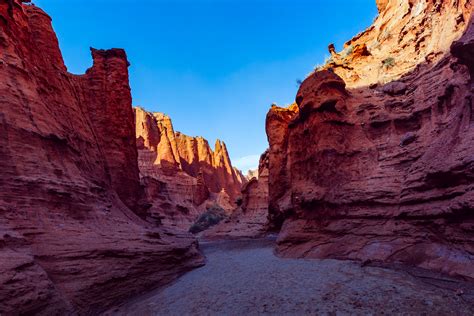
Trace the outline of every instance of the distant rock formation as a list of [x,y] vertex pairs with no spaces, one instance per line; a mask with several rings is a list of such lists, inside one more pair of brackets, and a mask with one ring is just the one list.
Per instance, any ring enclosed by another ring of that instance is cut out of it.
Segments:
[[174,226],[184,229],[188,229],[197,217],[216,203],[230,214],[236,208],[235,201],[240,195],[240,189],[245,181],[240,171],[232,166],[225,144],[218,139],[213,152],[209,146],[208,141],[201,137],[190,137],[179,132],[175,132],[170,118],[162,113],[150,113],[138,107],[135,110],[136,130],[140,174],[149,200],[153,204],[147,213],[153,220],[161,222],[166,226]]
[[272,107],[267,115],[266,129],[270,145],[269,158],[269,214],[271,225],[280,230],[277,250],[280,255],[295,257],[352,259],[404,263],[451,274],[474,278],[474,129],[473,42],[472,3],[466,0],[424,1],[393,0],[377,2],[380,13],[373,26],[347,43],[344,51],[333,58],[328,64],[309,76],[301,85],[296,98],[296,104],[286,108]]
[[0,315],[39,314],[43,315],[96,313],[126,297],[170,281],[184,271],[203,264],[203,259],[197,249],[197,242],[189,235],[155,228],[142,219],[146,213],[146,201],[140,184],[133,116],[128,78],[128,62],[124,50],[92,50],[93,66],[84,75],[76,76],[67,72],[49,16],[36,6],[21,4],[25,1],[14,1],[10,15],[8,3],[3,0],[0,4],[0,252]]
[[238,182],[239,182],[243,185],[245,185],[248,181],[249,180],[247,176],[243,174],[243,172],[237,168],[235,167],[233,167],[234,170],[236,174]]
[[258,173],[258,169],[254,170],[248,170],[246,177],[247,180],[249,181],[254,178],[258,179],[259,175]]
[[263,236],[269,230],[267,225],[268,209],[268,197],[269,153],[267,150],[260,158],[258,173],[259,175],[258,179],[254,177],[242,187],[242,197],[239,202],[239,206],[232,214],[229,219],[225,220],[218,225],[202,233],[202,237],[209,239],[226,239],[249,238],[254,238]]

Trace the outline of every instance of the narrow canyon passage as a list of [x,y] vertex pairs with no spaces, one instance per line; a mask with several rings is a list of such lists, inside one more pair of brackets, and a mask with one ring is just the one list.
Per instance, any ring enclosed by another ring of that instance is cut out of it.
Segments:
[[[201,247],[207,259],[207,264],[201,268],[191,271],[169,286],[137,298],[121,307],[110,310],[107,315],[208,315],[305,314],[352,314],[369,315],[375,313],[414,315],[474,315],[474,292],[462,283],[433,275],[419,275],[420,271],[412,272],[365,266],[350,261],[328,260],[299,260],[278,258],[273,253],[274,240],[268,239],[260,240],[222,241],[203,243]],[[463,296],[458,295],[462,290]]]
[[[66,5],[52,0],[0,0],[0,316],[21,315],[352,315],[474,315],[474,0],[368,0],[340,5],[318,1],[158,1],[153,6],[135,1],[84,1]],[[77,72],[69,64],[76,59],[83,67]],[[92,45],[90,56],[79,55]]]

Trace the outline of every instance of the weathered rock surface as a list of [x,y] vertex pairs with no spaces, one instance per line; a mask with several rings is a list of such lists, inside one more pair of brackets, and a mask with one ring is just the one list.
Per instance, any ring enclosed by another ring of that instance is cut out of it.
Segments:
[[373,84],[384,84],[399,79],[407,73],[416,69],[419,64],[425,63],[433,65],[441,60],[452,44],[463,33],[470,18],[472,4],[466,0],[377,0],[379,15],[371,27],[356,36],[345,44],[343,50],[337,54],[333,54],[331,59],[325,67],[326,69],[330,68],[344,80],[349,88],[364,87]]
[[269,159],[268,150],[260,158],[258,173],[258,178],[253,178],[242,187],[242,196],[240,205],[232,214],[229,219],[223,221],[219,224],[202,233],[201,236],[207,239],[224,239],[253,238],[260,237],[267,232],[268,202],[268,176],[269,172],[268,167]]
[[92,50],[93,67],[80,77],[67,72],[48,16],[40,8],[17,1],[0,1],[0,251],[0,314],[83,314],[97,312],[123,298],[170,281],[180,273],[202,264],[202,260],[193,238],[186,234],[177,235],[169,231],[155,228],[140,217],[145,215],[146,204],[140,182],[126,56],[123,50]]
[[245,176],[248,181],[249,181],[254,178],[258,179],[258,169],[254,169],[256,170],[248,170],[247,175]]
[[135,108],[136,131],[140,172],[147,196],[152,205],[148,212],[148,216],[154,221],[160,222],[167,227],[173,226],[187,231],[197,217],[215,204],[225,209],[229,214],[236,208],[235,201],[240,194],[240,189],[244,180],[241,172],[233,168],[225,144],[218,140],[214,151],[212,151],[207,141],[201,137],[191,137],[175,131],[170,118],[162,113],[150,113],[141,108]]
[[248,179],[248,175],[244,175],[242,171],[235,167],[233,167],[234,170],[236,174],[237,180],[239,182],[243,185],[244,185],[253,177],[249,178]]
[[207,141],[201,137],[191,137],[178,132],[176,138],[178,145],[182,168],[188,174],[196,178],[201,171],[205,183],[209,188],[211,192],[218,193],[224,189],[233,200],[240,194],[242,184],[241,175],[236,172],[232,165],[225,143],[219,140],[216,141],[214,151],[212,151]]
[[[273,226],[281,229],[277,250],[282,256],[368,260],[404,263],[451,274],[474,278],[474,133],[472,64],[473,32],[471,17],[472,4],[467,1],[419,1],[396,0],[377,2],[381,11],[373,26],[349,42],[352,49],[342,64],[337,59],[325,70],[314,73],[303,82],[296,98],[297,104],[286,109],[273,107],[267,115],[267,133],[270,145],[269,160],[269,217]],[[395,65],[384,65],[379,61],[392,55]],[[369,55],[360,52],[360,47],[368,47]],[[375,38],[384,45],[373,47]],[[383,84],[394,79],[396,83]],[[390,36],[382,36],[388,30]]]

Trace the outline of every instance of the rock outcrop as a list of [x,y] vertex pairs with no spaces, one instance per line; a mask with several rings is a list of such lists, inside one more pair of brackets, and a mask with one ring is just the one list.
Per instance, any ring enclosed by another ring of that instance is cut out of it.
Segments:
[[247,175],[244,177],[248,180],[246,181],[249,181],[254,178],[258,179],[258,169],[254,169],[256,170],[248,170]]
[[160,222],[167,227],[172,226],[187,230],[197,218],[201,214],[216,204],[223,208],[230,214],[236,207],[235,202],[240,194],[240,190],[244,180],[242,174],[237,169],[233,168],[225,144],[218,140],[213,152],[210,147],[207,140],[201,137],[190,137],[179,132],[175,132],[170,118],[162,113],[150,113],[138,107],[135,110],[136,130],[140,173],[147,197],[153,206],[148,210],[148,216],[154,221]]
[[237,181],[242,184],[240,185],[244,185],[253,177],[249,178],[248,175],[244,175],[242,171],[235,167],[233,167],[234,170],[236,175]]
[[206,239],[226,239],[249,238],[254,238],[263,236],[267,232],[268,228],[267,224],[268,210],[268,195],[269,153],[267,150],[260,158],[258,173],[258,178],[254,177],[245,184],[242,189],[242,197],[237,208],[228,219],[223,221],[219,224],[206,231],[200,235]]
[[380,14],[372,27],[347,43],[345,53],[335,54],[329,64],[312,74],[302,83],[296,98],[296,104],[286,108],[273,107],[268,113],[266,127],[270,145],[269,160],[269,216],[272,226],[280,230],[277,251],[280,255],[294,257],[333,258],[405,263],[450,274],[474,278],[474,180],[473,51],[472,4],[468,1],[394,0],[377,2]]
[[332,70],[342,78],[349,88],[369,86],[373,84],[383,84],[394,81],[414,70],[421,64],[434,64],[443,58],[453,42],[460,37],[470,20],[472,3],[466,0],[390,0],[377,0],[379,15],[371,27],[356,36],[345,44],[343,50],[336,54],[332,54],[331,58],[323,68]]
[[92,50],[93,66],[84,75],[76,76],[67,72],[49,16],[37,7],[16,1],[0,1],[0,277],[0,314],[79,314],[96,313],[126,297],[170,281],[179,274],[203,263],[194,239],[186,234],[177,235],[169,231],[156,228],[143,220],[147,207],[139,177],[133,115],[128,77],[128,62],[124,50]]
[[197,177],[199,173],[202,173],[205,183],[211,192],[218,193],[223,190],[233,199],[239,196],[242,184],[241,174],[236,172],[232,165],[225,143],[219,140],[216,141],[214,151],[212,151],[207,141],[201,137],[193,137],[177,132],[176,139],[178,144],[180,159],[183,171],[192,176]]

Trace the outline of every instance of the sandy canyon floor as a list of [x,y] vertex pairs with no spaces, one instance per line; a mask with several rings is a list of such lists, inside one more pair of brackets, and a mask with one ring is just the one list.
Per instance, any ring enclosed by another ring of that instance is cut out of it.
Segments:
[[393,314],[414,315],[474,315],[474,290],[472,285],[419,270],[388,269],[380,267],[364,266],[357,262],[333,260],[304,260],[284,259],[274,256],[272,239],[248,241],[233,241],[202,243],[202,248],[207,258],[207,265],[188,273],[166,288],[146,294],[108,312],[109,315],[255,315],[259,314],[286,315],[290,314],[357,315]]

